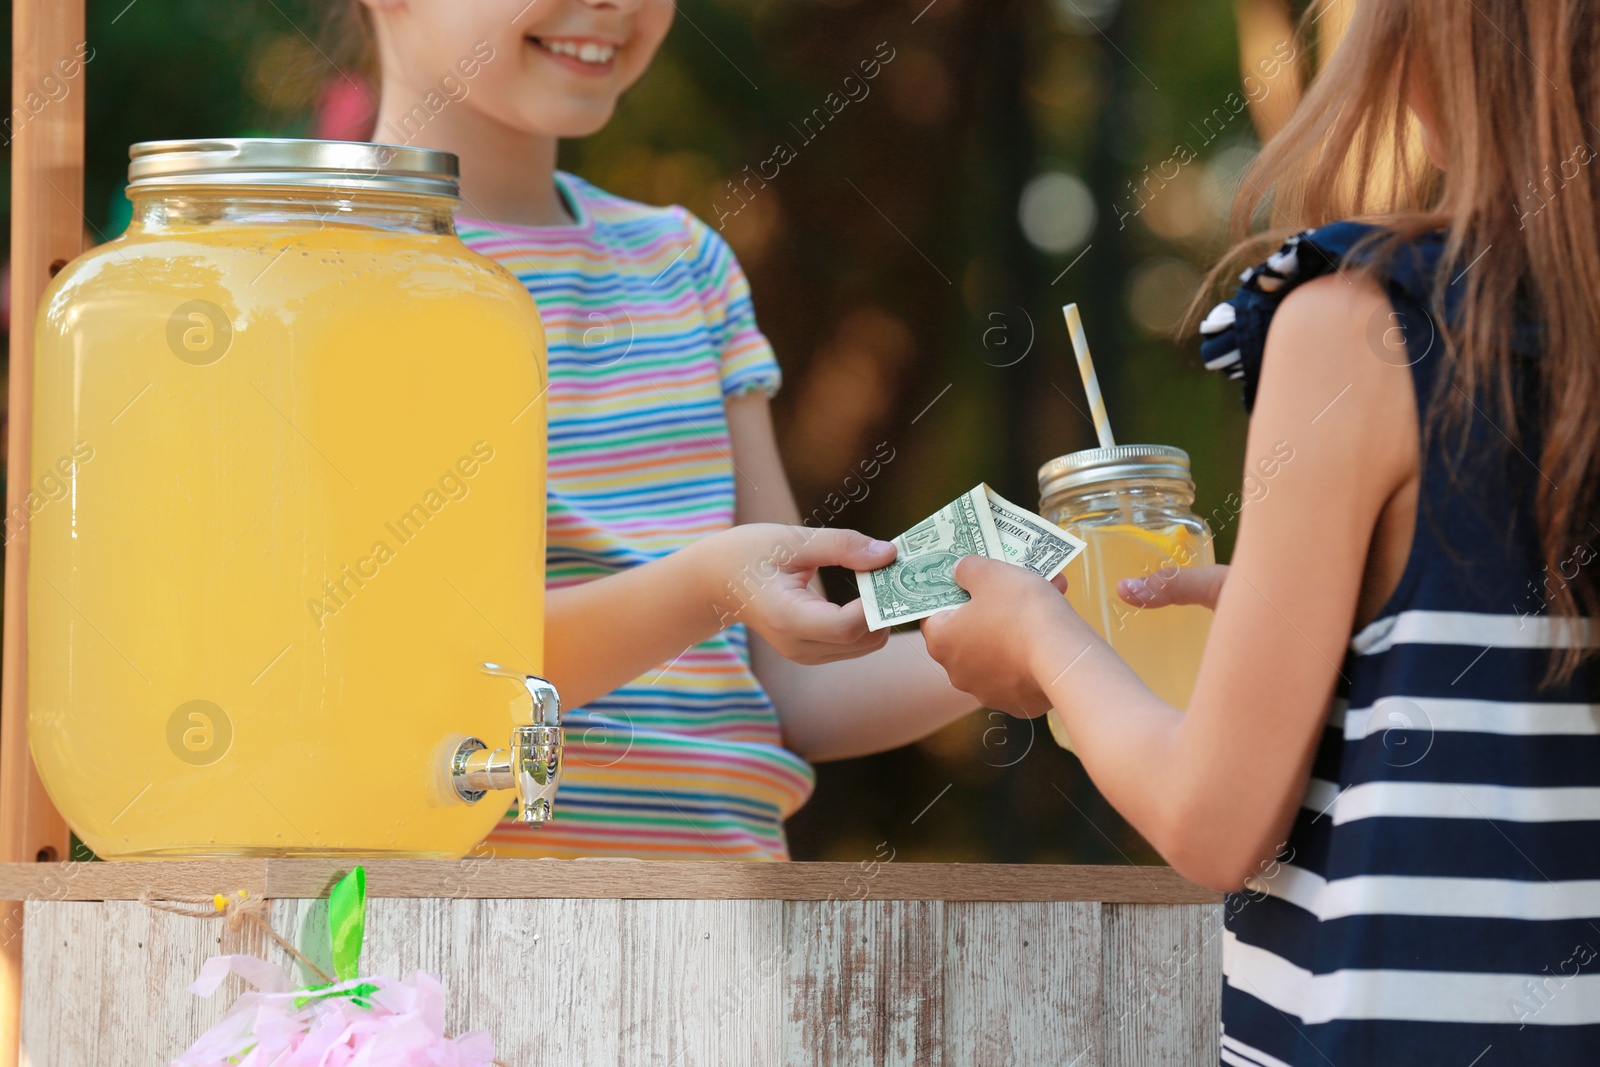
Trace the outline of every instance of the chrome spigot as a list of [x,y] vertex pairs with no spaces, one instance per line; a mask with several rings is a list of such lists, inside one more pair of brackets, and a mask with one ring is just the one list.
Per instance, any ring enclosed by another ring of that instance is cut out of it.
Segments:
[[558,691],[547,680],[486,662],[482,668],[488,673],[520,680],[531,698],[527,712],[514,711],[509,747],[490,751],[483,741],[471,737],[458,744],[451,758],[450,777],[457,794],[469,804],[479,802],[489,790],[516,789],[520,821],[534,827],[553,818],[553,803],[560,776],[564,740]]

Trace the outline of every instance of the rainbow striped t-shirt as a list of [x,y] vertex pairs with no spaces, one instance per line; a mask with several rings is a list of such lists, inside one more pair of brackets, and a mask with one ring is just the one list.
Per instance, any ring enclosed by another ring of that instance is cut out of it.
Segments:
[[[530,227],[459,218],[458,233],[470,248],[501,263],[524,283],[540,308],[549,350],[548,584],[555,588],[588,581],[659,558],[733,523],[735,480],[723,398],[753,390],[776,391],[781,377],[770,346],[757,327],[746,278],[727,244],[699,219],[680,207],[656,208],[614,196],[563,172],[556,181],[578,223],[562,227]],[[773,704],[752,672],[744,628],[737,624],[606,696],[567,715],[567,757],[553,823],[537,829],[503,822],[488,839],[495,856],[629,856],[647,858],[783,860],[788,856],[782,822],[808,798],[815,780],[809,764],[784,748]]]

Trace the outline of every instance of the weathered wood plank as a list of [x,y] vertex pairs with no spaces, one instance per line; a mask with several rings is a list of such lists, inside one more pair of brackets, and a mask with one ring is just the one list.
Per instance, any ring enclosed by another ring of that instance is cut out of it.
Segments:
[[1102,910],[1102,993],[1104,1000],[1104,1063],[1109,1067],[1142,1067],[1149,1064],[1191,1064],[1218,1062],[1222,911],[1218,905],[1106,905]]
[[366,972],[403,978],[418,969],[440,976],[449,972],[451,963],[455,901],[434,899],[380,899],[368,900],[364,943],[361,964]]
[[[545,860],[366,860],[369,897],[510,899],[531,898],[704,899],[824,900],[839,897],[841,884],[860,874],[858,863],[812,863],[662,862],[608,859],[563,861]],[[1168,867],[902,863],[885,864],[860,888],[861,899],[975,901],[1086,901],[1116,903],[1218,903],[1221,896],[1189,882]],[[243,888],[258,896],[285,898],[321,897],[353,861],[279,860],[124,862],[70,865],[0,864],[0,899],[137,899],[148,890],[159,896],[205,895]]]
[[619,1033],[622,988],[621,949],[622,902],[614,900],[460,900],[449,904],[453,920],[449,969],[443,975],[450,1001],[446,1022],[452,1034],[487,1029],[495,1038],[498,1058],[514,1067],[557,1067],[626,1064]]
[[[301,913],[313,902],[296,899],[278,899],[269,902],[268,920],[273,930],[297,945],[303,955],[309,947],[298,935]],[[290,955],[274,942],[267,938],[263,948],[263,957],[281,968],[294,980],[310,980],[308,975]],[[314,902],[323,908],[325,914],[326,904],[326,900]]]
[[1055,1064],[1064,1067],[1099,1063],[1102,1036],[1100,904],[1059,902],[1006,904],[965,902],[945,906],[944,987],[944,1054],[947,1065]]
[[[96,930],[78,931],[75,938],[102,940],[101,957],[106,971],[96,1026],[104,1034],[116,1034],[118,1042],[103,1049],[105,1063],[166,1064],[216,1021],[245,989],[243,981],[233,977],[210,998],[200,998],[186,992],[205,960],[219,954],[263,955],[267,939],[259,928],[250,923],[230,932],[221,919],[198,919],[153,910],[137,902],[116,901],[100,904]],[[59,1067],[69,1067],[71,1060],[62,1059]]]
[[[1179,1064],[1216,1062],[1221,910],[1218,906],[1101,905],[1089,902],[968,902],[886,901],[381,899],[370,901],[363,971],[403,976],[420,967],[440,974],[448,991],[448,1031],[490,1030],[502,1060],[517,1067],[565,1065],[826,1065]],[[252,952],[284,966],[288,957],[252,926],[230,935],[221,921],[156,912],[136,902],[29,902],[22,1029],[31,1067],[139,1067],[168,1061],[221,1016],[243,987],[236,979],[208,1001],[185,992],[206,958],[221,952]],[[292,936],[325,900],[273,900],[270,912],[273,929]]]
[[[768,900],[686,900],[669,902],[625,901],[621,903],[622,933],[621,1044],[625,1065],[651,1064],[666,1067],[719,1067],[726,1064],[773,1067],[779,1064],[780,991],[776,983],[765,986],[749,984],[749,977],[781,946],[782,903]],[[730,990],[743,991],[736,1001],[727,1000]]]
[[93,902],[28,902],[24,919],[28,933],[22,958],[21,1063],[26,1067],[51,1067],[85,1064],[110,1064],[116,1061],[99,1055],[102,1036],[107,1040],[107,1048],[117,1048],[118,1033],[102,1034],[98,1016],[100,1002],[113,991],[101,989],[101,977],[109,977],[113,985],[123,977],[104,972],[105,939],[102,924],[102,904]]
[[24,1023],[25,1062],[37,1067],[76,1067],[85,1063],[134,1065],[166,1063],[215,1022],[246,987],[232,978],[212,997],[204,1000],[186,992],[206,958],[223,953],[264,954],[267,939],[257,926],[228,931],[220,920],[202,920],[155,911],[135,902],[30,903],[30,933],[25,952],[26,1016]]
[[783,1063],[833,1067],[936,1067],[943,1062],[943,994],[944,904],[939,901],[846,901],[799,901],[785,904],[783,954],[773,968],[781,974],[784,987]]

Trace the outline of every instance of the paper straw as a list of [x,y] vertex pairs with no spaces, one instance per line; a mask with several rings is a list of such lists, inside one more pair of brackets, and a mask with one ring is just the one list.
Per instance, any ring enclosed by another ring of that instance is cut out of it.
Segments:
[[1103,397],[1098,382],[1077,305],[1073,302],[1062,307],[1076,356],[1078,368],[1082,379],[1100,447],[1114,447],[1115,443]]

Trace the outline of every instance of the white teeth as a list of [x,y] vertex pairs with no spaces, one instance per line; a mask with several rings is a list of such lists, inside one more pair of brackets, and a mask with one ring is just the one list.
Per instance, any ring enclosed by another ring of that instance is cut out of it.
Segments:
[[565,40],[540,39],[539,43],[549,51],[574,58],[589,64],[608,64],[616,54],[616,46],[586,42],[581,43]]

